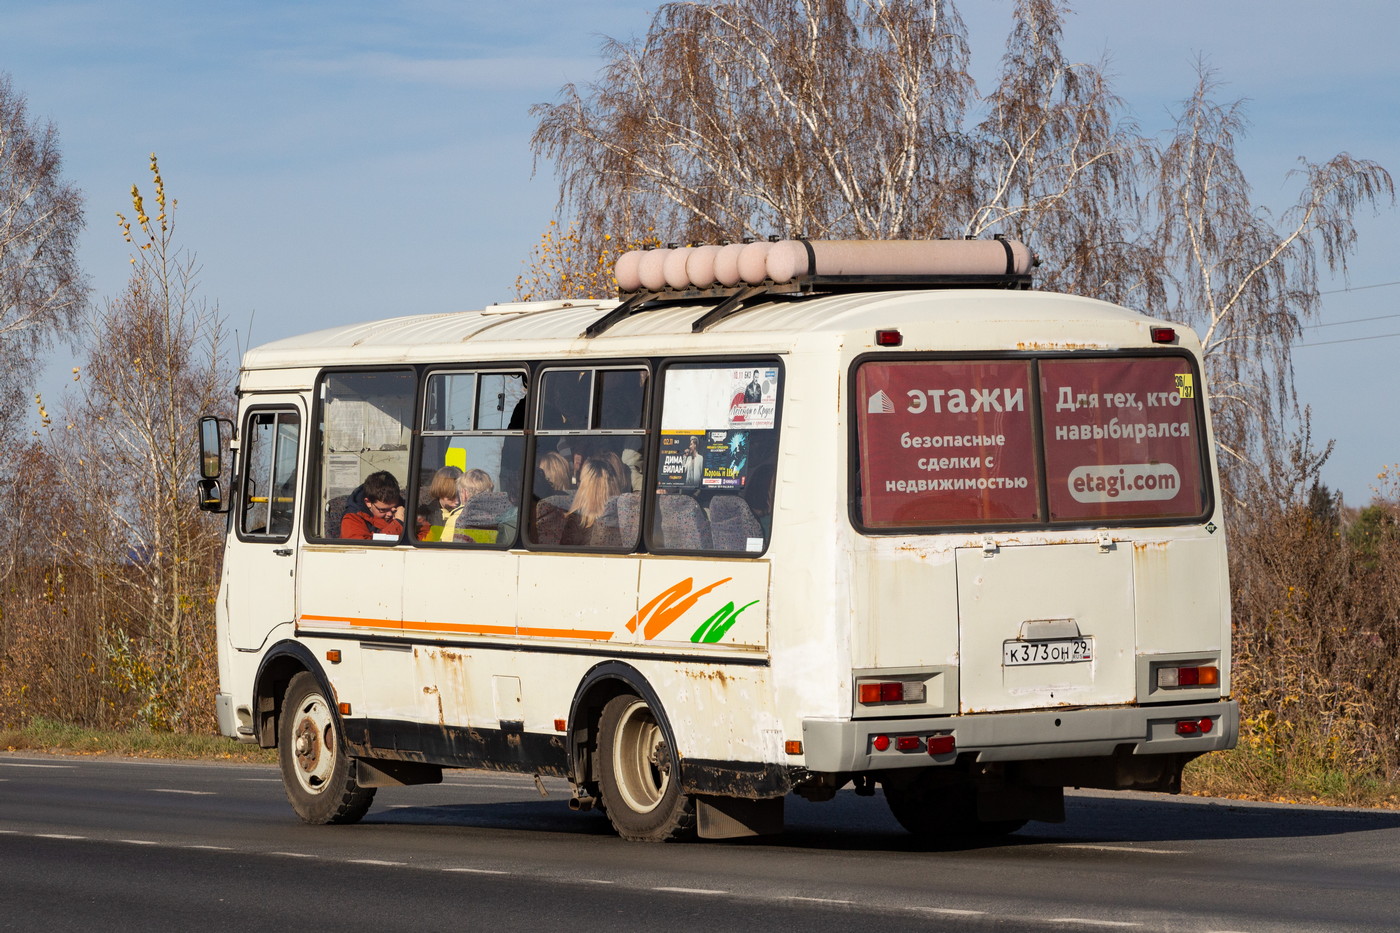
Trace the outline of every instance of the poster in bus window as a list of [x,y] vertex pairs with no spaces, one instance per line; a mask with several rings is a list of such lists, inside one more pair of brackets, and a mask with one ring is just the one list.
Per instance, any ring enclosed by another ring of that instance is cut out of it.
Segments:
[[1029,360],[956,361],[916,361],[868,362],[858,370],[856,392],[861,520],[868,527],[906,527],[986,524],[1037,520],[1039,511]]
[[1043,413],[1046,479],[1051,520],[1058,521],[1189,517],[1201,514],[1206,505],[1202,466],[1202,441],[1195,392],[1195,375],[1186,357],[1119,358],[1045,360],[1041,364],[1041,405]]
[[666,395],[663,412],[662,431],[686,431],[748,429],[774,429],[776,422],[776,411],[779,386],[779,370],[772,366],[687,368],[677,366],[668,370],[666,376]]
[[658,482],[661,488],[695,492],[702,486],[704,463],[705,431],[688,431],[674,432],[668,431],[662,433]]
[[745,485],[748,471],[749,431],[711,431],[706,434],[704,449],[704,461],[701,468],[702,486],[708,489],[738,490]]

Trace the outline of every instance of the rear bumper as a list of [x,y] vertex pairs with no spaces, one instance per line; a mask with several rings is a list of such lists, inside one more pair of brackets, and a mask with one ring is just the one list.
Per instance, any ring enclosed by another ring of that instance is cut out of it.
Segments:
[[[1239,732],[1239,708],[1234,699],[1213,702],[1151,706],[1068,709],[955,716],[867,720],[803,720],[803,747],[808,772],[858,772],[948,764],[973,752],[978,762],[1000,762],[1109,756],[1126,745],[1132,755],[1197,754],[1234,747]],[[873,741],[876,735],[926,737],[953,734],[956,752],[932,757],[921,747],[912,751],[876,750]],[[1210,731],[1185,736],[1177,733],[1178,722],[1210,720]]]

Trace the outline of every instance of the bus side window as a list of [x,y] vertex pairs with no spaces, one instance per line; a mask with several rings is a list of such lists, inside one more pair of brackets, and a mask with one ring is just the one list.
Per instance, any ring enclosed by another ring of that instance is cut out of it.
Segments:
[[[413,372],[405,370],[334,372],[324,375],[320,387],[320,442],[318,475],[320,493],[319,508],[313,509],[309,524],[314,536],[338,540],[344,515],[356,507],[356,495],[367,476],[380,471],[392,473],[403,495],[408,495],[409,455],[416,382]],[[405,501],[406,524],[411,535],[413,508]]]
[[290,537],[294,520],[300,421],[296,411],[280,410],[276,411],[256,411],[250,414],[244,432],[244,462],[238,532],[245,538],[285,541]]
[[640,492],[643,487],[646,413],[646,404],[650,375],[645,367],[624,365],[582,369],[546,369],[542,374],[532,486],[529,539],[536,546],[588,547],[613,551],[634,549],[639,539]]
[[704,552],[719,551],[755,555],[765,551],[770,533],[778,433],[777,410],[780,393],[780,369],[774,362],[713,363],[672,363],[664,372],[660,449],[653,488],[648,544],[657,551]]
[[417,467],[418,493],[414,508],[415,537],[427,544],[512,547],[517,537],[525,455],[523,414],[526,398],[526,376],[520,371],[459,371],[429,373],[426,381],[421,456]]

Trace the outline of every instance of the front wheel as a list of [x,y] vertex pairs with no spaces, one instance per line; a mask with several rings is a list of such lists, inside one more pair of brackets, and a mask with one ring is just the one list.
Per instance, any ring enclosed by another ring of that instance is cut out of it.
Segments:
[[279,760],[285,791],[294,810],[303,821],[314,824],[355,823],[368,811],[376,788],[360,786],[354,776],[355,764],[346,751],[338,715],[316,678],[310,672],[300,672],[291,679],[284,698],[279,725]]
[[608,818],[620,836],[631,841],[661,842],[694,836],[696,819],[694,799],[680,792],[678,757],[667,741],[659,720],[644,700],[634,695],[626,694],[614,698],[604,706],[599,725],[599,781],[602,803]]

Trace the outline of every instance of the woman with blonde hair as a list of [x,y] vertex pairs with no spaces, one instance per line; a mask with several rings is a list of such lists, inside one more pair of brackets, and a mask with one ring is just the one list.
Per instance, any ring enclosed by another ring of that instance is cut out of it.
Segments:
[[536,489],[537,497],[543,498],[552,494],[568,494],[572,489],[572,468],[567,458],[559,451],[548,451],[539,459],[539,470],[549,490]]
[[620,494],[621,488],[617,474],[607,459],[600,457],[592,457],[585,461],[580,470],[579,481],[572,506],[566,515],[560,543],[567,545],[615,546],[620,543],[617,527],[605,527],[600,521],[609,501]]
[[610,450],[600,455],[609,465],[617,479],[620,492],[633,491],[633,472],[624,462],[617,452]]
[[481,493],[494,491],[494,483],[489,474],[480,469],[470,469],[456,479],[456,485],[459,505],[443,528],[442,541],[461,540],[465,536],[465,532],[458,532],[457,525],[464,514],[468,503],[473,496]]

